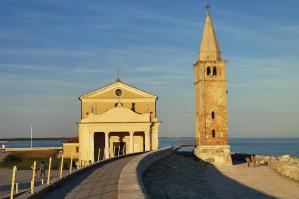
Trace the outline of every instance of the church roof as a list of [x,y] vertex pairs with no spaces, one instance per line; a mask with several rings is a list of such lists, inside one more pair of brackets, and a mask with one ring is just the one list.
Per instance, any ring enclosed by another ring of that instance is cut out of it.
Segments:
[[115,89],[120,88],[125,89],[142,97],[149,98],[157,98],[159,97],[150,93],[135,87],[124,83],[118,78],[115,82],[99,88],[93,91],[87,93],[79,97],[79,99],[86,98],[95,97],[102,93],[106,92],[106,91]]
[[202,36],[201,43],[198,55],[198,60],[202,61],[209,60],[220,60],[221,58],[221,53],[219,45],[217,39],[213,24],[209,7],[207,7],[207,12],[205,21],[204,30]]

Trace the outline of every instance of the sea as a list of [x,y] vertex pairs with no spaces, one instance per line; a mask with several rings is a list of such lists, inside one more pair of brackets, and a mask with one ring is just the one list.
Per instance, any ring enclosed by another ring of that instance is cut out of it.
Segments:
[[[234,152],[252,154],[257,154],[278,156],[287,154],[293,156],[299,157],[299,138],[230,138],[229,143],[231,147],[231,151]],[[162,148],[170,146],[190,145],[195,144],[195,139],[191,137],[187,137],[185,138],[159,138],[159,148]],[[33,147],[62,147],[62,140],[33,140]],[[7,148],[23,148],[30,147],[30,141],[0,141],[0,144],[5,144]],[[180,150],[192,151],[194,147],[187,147]]]

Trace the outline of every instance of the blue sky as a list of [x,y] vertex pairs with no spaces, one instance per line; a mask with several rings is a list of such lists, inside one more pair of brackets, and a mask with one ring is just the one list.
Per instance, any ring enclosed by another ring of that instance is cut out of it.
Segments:
[[[194,126],[193,63],[195,63],[204,21],[206,1],[194,0],[109,0],[104,1],[30,0],[22,1],[0,0],[0,137],[25,137],[29,135],[29,121],[33,120],[33,129],[35,137],[72,136],[78,135],[75,123],[79,121],[80,107],[78,97],[82,94],[115,81],[117,75],[116,68],[120,65],[122,81],[156,94],[159,98],[158,107],[158,116],[163,122],[160,128],[160,136],[194,136]],[[278,1],[268,0],[253,0],[249,1],[231,0],[227,1],[211,0],[213,20],[224,59],[228,60],[227,70],[229,96],[229,131],[231,137],[299,137],[299,86],[299,68],[297,59],[299,51],[299,1],[295,0]]]

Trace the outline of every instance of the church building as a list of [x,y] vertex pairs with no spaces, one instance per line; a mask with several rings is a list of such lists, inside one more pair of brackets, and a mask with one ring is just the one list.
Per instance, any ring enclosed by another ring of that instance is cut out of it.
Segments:
[[226,72],[226,61],[222,59],[219,45],[216,36],[212,21],[209,7],[207,7],[207,13],[199,51],[198,54],[197,61],[194,65],[194,75],[196,115],[196,131],[195,135],[196,139],[196,148],[194,151],[195,155],[201,159],[214,164],[231,164],[230,147],[228,144],[228,124],[227,101]]
[[80,162],[96,162],[96,161],[130,153],[154,150],[158,150],[158,130],[159,122],[156,113],[156,105],[158,97],[154,95],[126,84],[119,79],[113,83],[81,96],[79,99],[81,102],[81,120],[78,124],[79,130],[79,158]]

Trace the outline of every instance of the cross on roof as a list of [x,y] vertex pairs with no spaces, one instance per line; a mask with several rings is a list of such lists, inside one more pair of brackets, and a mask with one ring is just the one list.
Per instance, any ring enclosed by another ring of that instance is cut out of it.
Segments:
[[117,72],[117,78],[116,82],[121,82],[120,77],[120,67],[118,66],[116,70]]
[[208,13],[210,14],[210,10],[211,6],[207,3],[207,4],[206,8]]
[[120,69],[118,65],[116,72],[117,70],[117,77],[119,80],[120,73]]

